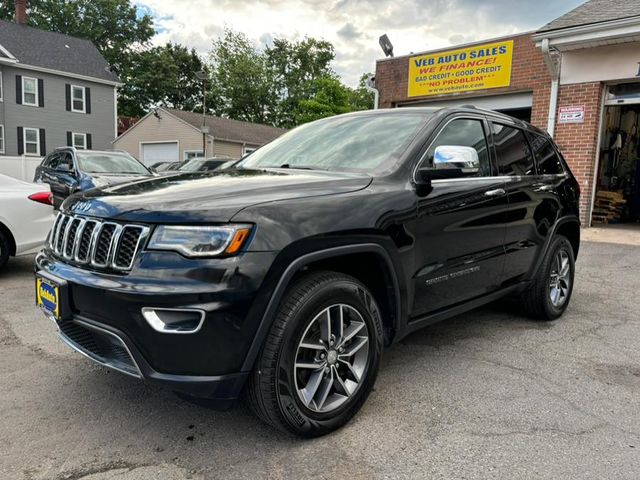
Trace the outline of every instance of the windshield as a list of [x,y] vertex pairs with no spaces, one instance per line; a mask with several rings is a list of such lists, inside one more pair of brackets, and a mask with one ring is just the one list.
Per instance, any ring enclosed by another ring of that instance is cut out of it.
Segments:
[[201,168],[206,161],[205,159],[191,159],[184,164],[178,168],[178,170],[183,171],[188,171],[192,172],[197,171]]
[[150,173],[145,166],[126,153],[122,152],[77,152],[76,155],[78,162],[79,169],[87,173],[125,174],[138,174],[149,175]]
[[397,113],[391,114],[338,116],[309,123],[295,129],[257,150],[238,164],[238,168],[294,168],[364,172],[368,173],[384,170],[392,166],[425,124],[430,115],[422,113]]

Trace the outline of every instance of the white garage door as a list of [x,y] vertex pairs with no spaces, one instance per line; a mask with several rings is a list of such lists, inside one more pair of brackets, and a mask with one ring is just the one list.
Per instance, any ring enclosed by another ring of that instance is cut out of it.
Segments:
[[150,166],[158,162],[179,161],[178,142],[165,142],[161,143],[142,143],[142,161],[145,165]]

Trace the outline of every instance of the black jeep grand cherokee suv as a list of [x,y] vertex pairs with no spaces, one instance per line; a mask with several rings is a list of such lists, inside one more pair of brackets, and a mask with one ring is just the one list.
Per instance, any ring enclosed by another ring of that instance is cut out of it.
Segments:
[[299,127],[253,153],[233,168],[207,173],[187,173],[100,189],[73,196],[64,203],[45,248],[36,258],[37,301],[56,321],[63,341],[97,362],[136,377],[163,384],[186,395],[231,402],[243,393],[257,415],[273,426],[303,436],[318,436],[342,426],[362,407],[374,384],[383,347],[419,328],[510,294],[521,295],[523,310],[542,320],[559,318],[570,301],[579,242],[578,185],[549,135],[526,123],[500,114],[472,108],[439,109],[414,108],[361,112],[325,119]]

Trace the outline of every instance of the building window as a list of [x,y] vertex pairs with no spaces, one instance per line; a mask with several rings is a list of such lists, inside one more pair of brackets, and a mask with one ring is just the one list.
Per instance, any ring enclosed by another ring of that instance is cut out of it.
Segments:
[[203,153],[202,151],[190,150],[185,150],[183,154],[183,158],[185,161],[189,160],[193,158],[201,158],[203,157]]
[[256,149],[257,148],[249,147],[244,147],[244,151],[243,155],[248,155],[250,153],[254,152]]
[[26,155],[39,156],[40,154],[40,133],[39,129],[35,128],[24,128],[24,151]]
[[26,77],[22,76],[22,104],[32,106],[38,106],[38,83],[36,78]]
[[71,88],[72,94],[72,98],[71,111],[75,112],[86,113],[86,93],[84,87],[72,85]]
[[5,153],[5,149],[4,130],[4,126],[2,125],[0,125],[0,153],[3,154]]
[[72,136],[73,146],[77,149],[83,149],[83,150],[87,148],[87,139],[86,134],[82,133],[73,133]]

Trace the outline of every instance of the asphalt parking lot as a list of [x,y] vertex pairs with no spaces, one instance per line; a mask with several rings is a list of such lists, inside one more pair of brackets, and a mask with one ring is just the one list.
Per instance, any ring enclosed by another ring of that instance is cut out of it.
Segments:
[[537,323],[518,315],[518,304],[496,304],[417,332],[385,352],[376,388],[358,416],[340,432],[317,440],[304,441],[281,435],[260,423],[242,406],[223,413],[181,401],[172,393],[97,366],[62,344],[57,338],[54,325],[33,306],[32,258],[14,259],[0,277],[0,479],[102,479],[263,478],[505,478],[593,478],[640,479],[640,246],[584,242],[578,261],[576,287],[570,308],[564,317],[555,323]]

